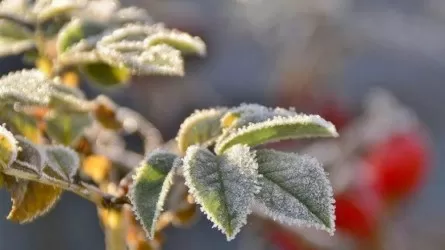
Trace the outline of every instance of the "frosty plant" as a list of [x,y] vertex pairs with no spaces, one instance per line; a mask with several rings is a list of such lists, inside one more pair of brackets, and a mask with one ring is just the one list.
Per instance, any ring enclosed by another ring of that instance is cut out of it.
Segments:
[[[337,137],[336,129],[331,123],[316,115],[307,115],[280,108],[269,108],[254,104],[243,104],[237,107],[221,107],[197,111],[189,116],[181,126],[175,140],[163,142],[155,127],[134,111],[117,105],[103,95],[89,101],[77,87],[80,77],[91,83],[107,88],[118,87],[130,82],[131,75],[163,75],[180,76],[184,74],[183,55],[206,55],[206,46],[200,38],[152,22],[144,10],[133,7],[122,7],[114,1],[32,1],[6,0],[0,4],[0,56],[23,54],[26,61],[37,64],[37,69],[13,72],[0,78],[0,118],[4,124],[0,129],[0,182],[11,194],[13,206],[7,218],[20,223],[29,222],[49,211],[57,201],[63,191],[72,191],[97,205],[108,249],[157,249],[161,241],[161,230],[170,224],[182,226],[193,220],[197,206],[230,240],[236,236],[252,211],[264,214],[282,222],[319,228],[333,234],[335,227],[332,189],[322,166],[310,156],[257,148],[270,142],[313,137]],[[127,149],[123,135],[134,134],[142,137],[146,157]]]

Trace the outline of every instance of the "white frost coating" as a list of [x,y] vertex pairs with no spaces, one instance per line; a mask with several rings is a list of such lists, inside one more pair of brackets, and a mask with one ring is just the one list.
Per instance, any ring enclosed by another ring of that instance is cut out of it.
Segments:
[[162,24],[155,24],[151,25],[145,24],[127,24],[122,27],[115,30],[101,38],[97,45],[97,51],[106,62],[112,65],[129,68],[133,73],[144,74],[184,75],[184,64],[181,51],[201,55],[205,55],[206,48],[204,43],[199,37],[193,37],[186,33],[175,30],[169,30]]
[[53,146],[49,146],[45,147],[46,156],[47,158],[46,167],[51,169],[57,173],[67,181],[74,182],[74,179],[80,167],[80,161],[77,153],[70,148],[60,145]]
[[[216,153],[220,154],[225,146],[233,140],[248,133],[254,133],[269,128],[288,125],[293,126],[303,126],[303,128],[295,128],[295,133],[291,135],[282,137],[279,134],[263,143],[269,143],[289,139],[294,139],[316,137],[337,137],[338,135],[335,127],[332,123],[325,120],[321,116],[315,115],[298,114],[293,116],[276,116],[263,122],[253,123],[234,130],[228,131],[225,136],[219,137],[216,143],[215,150]],[[311,131],[310,126],[313,126],[324,129],[324,131]],[[255,146],[254,144],[249,146]]]
[[225,233],[229,241],[233,239],[247,221],[247,217],[251,212],[251,205],[254,199],[255,194],[259,192],[259,187],[257,182],[258,176],[258,166],[255,160],[255,154],[246,145],[238,145],[227,150],[225,154],[220,156],[213,155],[209,150],[194,146],[188,148],[184,161],[184,175],[186,184],[189,188],[189,192],[201,206],[201,210],[206,214],[209,220],[213,222],[215,227]]
[[0,126],[0,136],[7,140],[8,143],[11,148],[11,154],[9,159],[5,166],[0,166],[2,168],[8,168],[17,158],[18,152],[18,148],[17,146],[18,142],[12,133],[4,127],[4,124]]
[[19,102],[27,104],[43,105],[47,105],[49,103],[51,95],[51,90],[50,81],[48,81],[43,73],[39,71],[34,69],[35,70],[24,70],[10,73],[0,78],[0,102]]
[[273,150],[257,150],[257,159],[259,167],[258,172],[263,176],[260,180],[262,187],[261,191],[255,198],[255,207],[275,220],[291,225],[313,227],[327,231],[332,235],[335,230],[335,223],[333,191],[326,174],[320,163],[314,158],[307,155],[301,155],[290,153],[286,153]]
[[178,158],[173,154],[158,149],[149,154],[146,160],[142,161],[136,171],[136,173],[133,177],[134,181],[130,188],[129,197],[133,206],[133,211],[136,217],[141,223],[147,235],[150,239],[153,239],[156,227],[156,223],[160,214],[163,210],[165,201],[169,191],[173,183],[173,178],[175,174],[176,163]]
[[[220,119],[227,109],[223,107],[219,108],[214,108],[210,109],[196,110],[188,117],[184,121],[180,126],[176,140],[181,151],[181,152],[185,152],[188,146],[190,146],[189,137],[190,133],[194,133],[194,136],[202,143],[203,143],[202,139],[206,140],[204,141],[210,140],[217,136],[222,132],[219,122]],[[198,137],[198,133],[200,134]]]

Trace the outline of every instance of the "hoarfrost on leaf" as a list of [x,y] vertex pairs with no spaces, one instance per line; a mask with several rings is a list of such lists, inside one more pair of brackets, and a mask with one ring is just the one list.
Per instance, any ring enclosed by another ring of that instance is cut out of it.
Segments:
[[246,145],[237,145],[229,149],[222,156],[216,156],[208,150],[195,145],[188,148],[184,161],[184,175],[189,191],[200,205],[202,210],[215,225],[219,229],[226,234],[228,240],[232,240],[240,230],[242,226],[246,224],[247,217],[251,212],[250,207],[255,195],[259,190],[257,183],[258,175],[257,170],[258,166],[255,160],[255,155]]
[[267,143],[290,139],[295,139],[315,137],[334,137],[339,136],[334,125],[317,115],[311,115],[297,114],[299,115],[287,116],[276,116],[265,121],[251,124],[231,131],[218,138],[215,148],[215,153],[220,154],[229,148],[237,144],[245,144],[251,146],[255,146]]
[[136,171],[136,175],[134,177],[134,182],[129,193],[135,214],[141,223],[147,235],[151,239],[153,239],[156,227],[156,223],[160,214],[163,209],[164,203],[167,197],[168,192],[172,184],[177,156],[162,150],[155,150],[142,162]]
[[45,151],[47,159],[45,166],[43,170],[43,174],[50,179],[54,179],[61,180],[69,182],[74,182],[80,166],[79,158],[76,152],[69,148],[63,146],[58,145],[54,146],[49,146],[45,147]]
[[258,173],[263,176],[260,178],[261,190],[255,197],[255,203],[260,211],[281,222],[293,225],[310,226],[327,231],[332,235],[335,230],[335,224],[333,191],[326,174],[320,163],[314,158],[307,155],[300,155],[293,153],[288,153],[271,150],[257,150]]

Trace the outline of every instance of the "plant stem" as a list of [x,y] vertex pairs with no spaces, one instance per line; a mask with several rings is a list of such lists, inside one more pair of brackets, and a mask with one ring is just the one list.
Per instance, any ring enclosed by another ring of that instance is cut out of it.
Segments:
[[[28,175],[24,176],[20,176],[21,179],[26,179],[31,181],[35,181],[43,184],[55,186],[60,188],[74,193],[92,202],[100,207],[109,208],[114,207],[118,208],[124,204],[131,204],[127,197],[123,196],[116,196],[106,193],[102,191],[98,188],[94,186],[81,181],[77,183],[71,183],[66,181],[60,180],[50,180],[44,177],[40,176],[35,176]],[[17,176],[14,170],[5,169],[3,173],[9,175],[13,176]]]

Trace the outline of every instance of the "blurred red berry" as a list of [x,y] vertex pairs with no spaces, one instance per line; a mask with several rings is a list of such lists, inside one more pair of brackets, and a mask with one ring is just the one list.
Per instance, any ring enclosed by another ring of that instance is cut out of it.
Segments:
[[383,142],[376,145],[371,149],[367,157],[368,162],[373,171],[374,176],[372,183],[375,188],[386,201],[396,201],[407,197],[418,189],[427,172],[427,168],[428,152],[424,138],[418,132],[411,132],[409,133],[401,133],[395,134]]
[[335,204],[336,226],[338,230],[361,239],[369,239],[374,235],[377,229],[379,217],[381,215],[382,209],[381,200],[377,193],[372,189],[366,186],[359,189],[350,190],[345,193],[335,196]]

